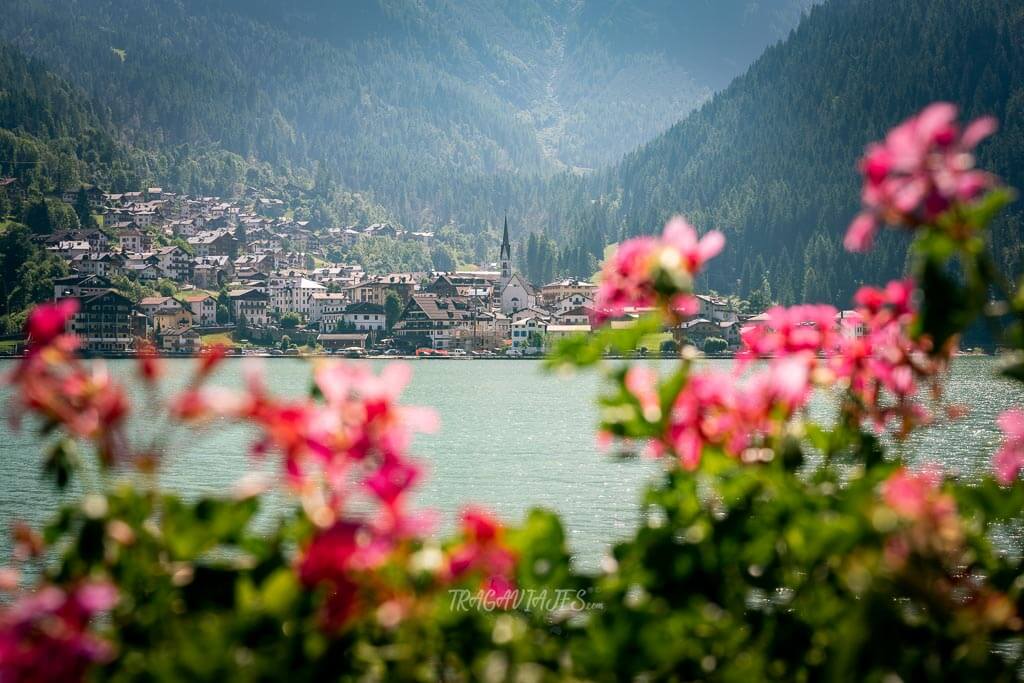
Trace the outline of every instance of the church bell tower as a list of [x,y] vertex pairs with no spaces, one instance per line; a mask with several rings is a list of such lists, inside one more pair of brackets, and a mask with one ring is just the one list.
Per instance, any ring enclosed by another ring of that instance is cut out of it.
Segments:
[[509,239],[507,216],[506,214],[504,221],[503,237],[500,249],[500,260],[501,274],[499,292],[505,287],[511,279],[512,275],[512,264],[511,247]]

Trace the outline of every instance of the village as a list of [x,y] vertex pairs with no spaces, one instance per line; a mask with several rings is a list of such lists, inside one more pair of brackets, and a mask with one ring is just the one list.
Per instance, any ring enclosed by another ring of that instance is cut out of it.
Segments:
[[[371,273],[354,263],[332,263],[325,259],[329,246],[383,238],[431,243],[433,233],[406,231],[387,223],[318,230],[284,215],[278,200],[253,195],[236,200],[185,196],[156,187],[116,195],[90,187],[64,193],[64,202],[82,201],[83,192],[102,227],[63,231],[38,237],[47,250],[65,260],[71,273],[54,281],[53,299],[78,298],[78,312],[69,323],[86,352],[98,355],[132,354],[143,344],[169,354],[196,354],[205,344],[222,343],[240,353],[274,355],[334,353],[357,357],[365,355],[434,355],[452,357],[539,357],[564,337],[591,333],[597,284],[569,277],[542,284],[530,283],[514,266],[506,218],[501,243],[494,246],[497,260],[472,270]],[[677,326],[652,336],[643,352],[674,354],[683,343],[711,355],[729,354],[739,346],[741,328],[764,320],[763,312],[740,314],[729,301],[710,294],[697,296],[701,310]],[[612,326],[632,325],[645,311],[628,309]],[[148,295],[132,297],[124,283],[137,284]],[[840,317],[857,316],[847,310]]]

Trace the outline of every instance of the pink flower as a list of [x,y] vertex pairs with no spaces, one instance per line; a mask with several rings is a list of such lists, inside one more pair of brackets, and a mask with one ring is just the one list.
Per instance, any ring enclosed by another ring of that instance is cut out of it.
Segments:
[[365,552],[371,544],[369,535],[361,525],[348,522],[338,522],[328,529],[318,533],[304,551],[299,562],[298,571],[301,582],[310,587],[326,585],[328,589],[325,616],[326,625],[330,628],[339,628],[349,622],[359,612],[357,572],[379,564],[379,552]]
[[676,251],[682,260],[686,271],[692,275],[699,273],[703,268],[706,262],[720,253],[724,247],[725,241],[724,235],[720,231],[712,230],[699,240],[696,229],[680,216],[675,216],[665,226],[662,237],[662,241],[664,245]]
[[915,519],[923,517],[929,509],[929,504],[938,489],[941,480],[937,471],[930,469],[915,473],[901,468],[889,477],[883,485],[882,490],[883,499],[888,506],[901,515],[908,518]]
[[850,225],[844,243],[849,251],[865,251],[870,248],[878,226],[883,222],[911,228],[930,223],[956,203],[971,202],[996,183],[996,178],[986,173],[974,170],[973,149],[996,130],[996,120],[988,116],[975,120],[961,133],[957,120],[957,108],[950,103],[934,103],[890,131],[883,142],[870,144],[859,166],[864,178],[862,194],[863,210]]
[[689,315],[693,313],[695,301],[692,296],[692,280],[703,268],[706,262],[718,254],[724,246],[724,236],[719,231],[712,231],[699,239],[694,228],[678,215],[667,223],[660,238],[640,237],[624,241],[603,267],[600,284],[595,300],[594,324],[600,324],[610,318],[622,315],[626,308],[646,308],[661,306],[667,312],[674,315]]
[[26,331],[33,346],[38,347],[48,345],[58,336],[64,334],[67,321],[79,310],[79,300],[72,298],[66,298],[53,303],[40,304],[33,309],[28,318],[26,325]]
[[462,512],[461,523],[464,541],[450,552],[448,563],[448,572],[454,580],[475,572],[483,576],[482,583],[485,590],[493,591],[490,596],[499,599],[507,597],[515,588],[516,557],[514,552],[503,543],[503,530],[499,522],[489,513],[479,508],[471,507]]
[[993,465],[997,480],[1003,485],[1010,485],[1016,480],[1019,473],[1024,466],[1024,409],[1012,408],[1002,413],[998,420],[998,424],[1003,433],[1003,442],[993,459]]
[[391,506],[417,481],[420,473],[419,469],[407,461],[391,458],[387,458],[383,464],[370,476],[365,481],[365,485],[383,502]]
[[658,392],[658,373],[650,368],[642,366],[631,366],[626,372],[624,383],[626,390],[636,398],[639,403],[642,414],[645,420],[652,422],[659,420],[661,415],[660,398]]
[[936,558],[956,564],[959,560],[955,557],[963,549],[963,530],[955,500],[951,494],[943,492],[941,488],[942,478],[940,471],[933,466],[914,473],[901,466],[883,483],[881,492],[883,501],[903,522],[887,542],[885,558],[893,569],[903,569],[912,553]]
[[123,430],[129,413],[129,405],[122,389],[113,379],[103,364],[98,363],[88,366],[79,363],[74,354],[77,344],[75,336],[60,333],[61,327],[55,322],[72,313],[77,303],[62,306],[54,305],[37,307],[29,326],[33,339],[38,340],[10,378],[10,383],[18,389],[18,397],[11,402],[11,416],[16,425],[24,413],[34,413],[45,421],[60,428],[73,437],[91,440],[96,447],[103,463],[107,465],[125,458],[128,454]]
[[144,382],[151,384],[157,381],[163,374],[163,365],[155,348],[150,342],[141,342],[137,351],[138,367],[138,371]]
[[685,469],[694,470],[699,466],[704,447],[718,448],[731,457],[740,457],[746,449],[767,444],[794,413],[805,405],[810,395],[810,374],[807,359],[800,354],[779,359],[741,384],[735,375],[708,371],[691,374],[674,403],[665,436],[665,445],[674,452]]
[[[788,308],[776,307],[769,310],[763,323],[746,327],[741,333],[743,348],[739,356],[742,365],[756,359],[770,359],[773,365],[799,358],[818,383],[842,381],[851,400],[844,402],[844,409],[858,418],[872,418],[879,429],[894,420],[901,420],[901,435],[930,418],[924,406],[915,400],[920,382],[933,382],[948,360],[947,352],[936,353],[927,337],[912,338],[910,332],[917,314],[914,300],[915,286],[912,280],[891,281],[885,288],[862,287],[855,296],[857,320],[864,333],[855,335],[846,320],[837,322],[837,311],[830,306],[802,305]],[[795,364],[774,382],[776,387],[783,386],[786,377],[797,378]]]
[[808,304],[786,308],[777,306],[767,310],[767,320],[763,324],[747,326],[741,332],[743,347],[739,357],[743,360],[778,357],[790,354],[808,352],[814,354],[831,352],[839,342],[839,335],[835,323],[836,309],[830,306]]
[[467,507],[461,514],[462,529],[468,538],[476,542],[490,542],[498,539],[502,532],[501,523],[486,510],[476,507]]
[[91,665],[108,661],[114,653],[110,644],[88,632],[89,622],[94,615],[112,608],[117,600],[116,590],[108,583],[84,583],[68,592],[53,586],[44,587],[37,592],[22,598],[0,614],[0,680],[31,683],[50,681],[58,682],[83,680]]
[[830,356],[830,368],[836,376],[848,382],[850,395],[854,400],[846,404],[846,409],[854,412],[857,417],[871,417],[880,428],[893,419],[902,421],[901,434],[905,435],[916,425],[930,419],[926,409],[916,399],[920,382],[931,383],[937,389],[936,378],[948,362],[948,352],[944,350],[937,353],[927,337],[913,338],[909,332],[917,314],[914,298],[915,286],[910,279],[889,282],[884,289],[863,286],[856,294],[857,312],[866,331],[863,336],[842,336],[837,352]]
[[844,239],[844,246],[848,251],[855,252],[866,252],[872,247],[875,235],[878,228],[878,221],[873,215],[866,213],[861,213],[854,220],[849,227]]
[[204,346],[200,354],[199,363],[196,372],[198,377],[201,379],[208,377],[212,372],[223,360],[226,356],[227,352],[227,347],[221,343],[212,345]]
[[640,237],[625,241],[620,245],[602,271],[600,284],[595,301],[595,321],[599,324],[610,318],[621,315],[626,307],[652,307],[657,300],[651,273],[658,246],[657,240],[650,237]]

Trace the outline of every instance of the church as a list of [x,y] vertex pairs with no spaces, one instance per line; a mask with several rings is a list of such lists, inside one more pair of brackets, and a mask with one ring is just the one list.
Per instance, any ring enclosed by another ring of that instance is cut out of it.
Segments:
[[504,221],[503,237],[500,247],[499,259],[501,272],[499,281],[498,290],[500,296],[501,312],[506,315],[511,315],[520,310],[537,306],[538,297],[536,289],[519,273],[514,271],[512,265],[512,254],[509,238],[507,216]]

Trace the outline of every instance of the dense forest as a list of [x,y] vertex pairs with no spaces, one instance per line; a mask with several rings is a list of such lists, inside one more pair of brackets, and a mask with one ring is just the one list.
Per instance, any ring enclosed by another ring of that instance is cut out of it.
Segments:
[[[658,228],[671,213],[684,212],[700,229],[721,228],[731,244],[700,286],[757,300],[846,302],[857,284],[897,275],[905,263],[905,240],[891,233],[870,257],[845,254],[839,240],[857,205],[856,160],[867,143],[932,99],[960,103],[968,117],[992,112],[1004,129],[980,150],[981,160],[1019,188],[1024,181],[1024,0],[831,0],[816,8],[811,0],[676,2],[561,1],[406,3],[378,0],[352,2],[245,0],[64,0],[7,0],[0,29],[0,175],[17,177],[35,194],[44,195],[88,181],[119,191],[156,183],[194,194],[236,194],[246,186],[273,188],[296,216],[320,227],[386,220],[443,234],[443,251],[428,256],[435,262],[493,261],[495,237],[507,210],[521,269],[537,283],[562,275],[592,276],[610,243]],[[1021,272],[1024,220],[1019,208],[997,227],[993,245],[1002,267]],[[378,265],[425,261],[424,253],[402,258],[378,245],[361,257]],[[643,147],[635,147],[675,121],[679,122]],[[763,47],[782,37],[736,78]],[[617,160],[594,173],[580,170]]]
[[[338,186],[384,206],[410,228],[431,228],[451,223],[471,233],[493,225],[503,208],[502,198],[488,193],[491,180],[508,184],[515,199],[529,193],[539,176],[612,161],[669,126],[740,72],[766,45],[785,36],[812,0],[732,0],[683,6],[670,0],[625,3],[527,0],[511,3],[464,1],[413,3],[377,0],[351,2],[244,0],[7,0],[0,38],[40,60],[102,105],[123,136],[137,148],[160,153],[145,166],[161,183],[188,191],[224,193],[262,163],[281,176],[311,176],[319,166]],[[729,26],[738,27],[734,41],[719,39]],[[469,192],[454,190],[452,179]]]
[[[996,138],[979,149],[980,163],[998,172],[1011,185],[1024,189],[1024,4],[1019,0],[835,0],[813,10],[788,41],[770,49],[724,91],[661,136],[589,183],[589,202],[579,196],[579,188],[558,191],[583,207],[577,217],[548,224],[550,234],[597,257],[608,242],[658,228],[671,213],[682,212],[702,229],[718,228],[726,232],[730,244],[708,275],[708,286],[747,297],[769,287],[773,298],[786,302],[809,300],[845,303],[860,282],[877,282],[903,272],[906,240],[900,235],[886,235],[884,245],[867,256],[848,255],[841,247],[842,234],[858,206],[859,181],[855,164],[867,143],[882,136],[887,128],[935,99],[957,102],[967,117],[993,113],[1003,126]],[[1001,266],[1016,274],[1022,271],[1024,223],[1020,206],[996,228],[993,246]]]

